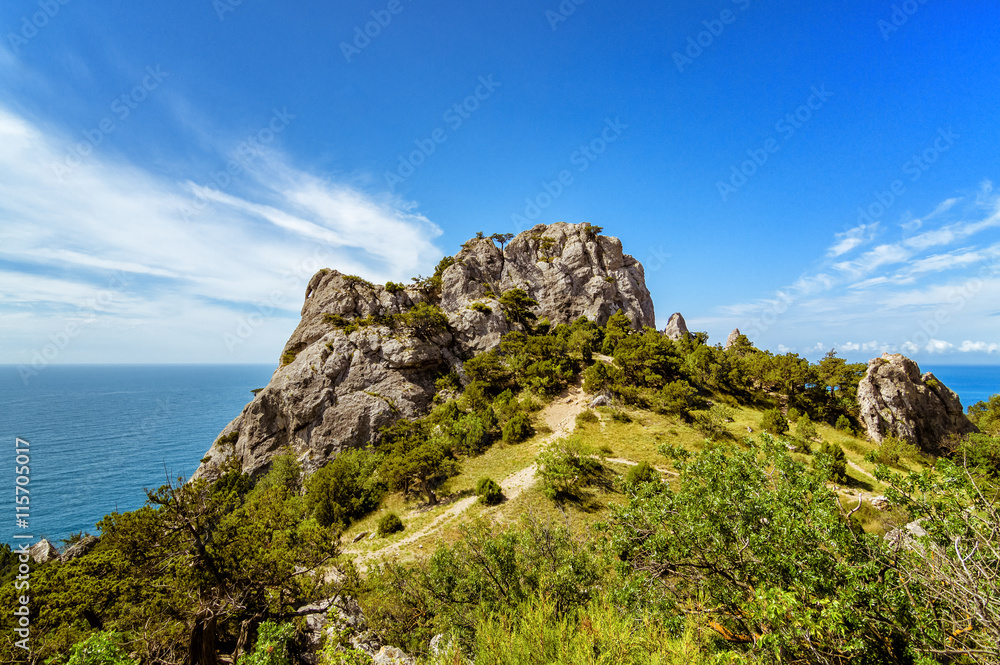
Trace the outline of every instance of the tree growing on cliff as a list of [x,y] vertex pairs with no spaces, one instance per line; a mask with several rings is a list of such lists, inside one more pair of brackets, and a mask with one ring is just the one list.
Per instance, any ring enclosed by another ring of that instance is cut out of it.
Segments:
[[504,292],[499,299],[499,301],[508,322],[517,323],[527,327],[536,319],[536,316],[531,310],[539,305],[538,301],[530,297],[523,289],[515,288]]

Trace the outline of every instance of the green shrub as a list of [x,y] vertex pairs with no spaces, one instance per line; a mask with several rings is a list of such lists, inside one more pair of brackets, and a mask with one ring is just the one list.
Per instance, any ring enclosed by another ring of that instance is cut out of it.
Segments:
[[586,392],[592,394],[601,392],[612,388],[617,383],[619,372],[613,367],[603,362],[597,362],[583,371],[583,387]]
[[778,408],[773,408],[765,411],[760,422],[760,428],[766,432],[778,436],[787,433],[789,429],[788,422]]
[[384,537],[404,530],[404,526],[398,515],[394,512],[390,512],[382,517],[379,521],[377,527],[377,532],[380,537]]
[[501,486],[491,478],[485,477],[478,481],[475,490],[480,502],[486,505],[496,505],[503,501],[504,497]]
[[911,459],[916,457],[920,454],[916,447],[901,439],[889,436],[884,438],[876,449],[865,453],[864,460],[870,463],[899,467],[901,459]]
[[440,332],[447,330],[448,326],[448,319],[441,308],[426,302],[421,302],[406,312],[394,315],[394,319],[398,324],[410,329],[415,335],[424,339],[428,339]]
[[964,460],[967,466],[979,473],[995,480],[1000,479],[1000,437],[983,434],[970,434],[961,442],[955,455],[956,459]]
[[281,366],[285,366],[292,363],[297,358],[297,353],[293,352],[287,352],[281,355]]
[[588,408],[584,410],[576,416],[575,422],[577,427],[582,427],[588,424],[597,423],[601,421],[594,410]]
[[846,479],[847,462],[846,455],[841,447],[836,444],[824,441],[820,447],[817,461],[819,466],[827,471],[831,479],[836,482],[844,482]]
[[113,631],[102,631],[93,634],[85,640],[72,647],[67,665],[139,665],[139,661],[130,657],[124,646],[124,635]]
[[508,444],[518,443],[525,440],[531,436],[534,431],[529,418],[524,412],[517,412],[512,416],[502,428],[502,440]]
[[323,527],[338,523],[344,529],[355,520],[377,508],[386,490],[386,484],[377,473],[382,456],[363,450],[349,450],[343,452],[318,470],[308,479],[305,497],[306,506]]
[[289,652],[289,648],[295,637],[295,626],[290,623],[277,624],[272,621],[265,621],[258,629],[258,636],[253,651],[238,659],[238,665],[290,665],[294,662]]
[[631,423],[633,419],[631,417],[628,413],[622,410],[616,409],[612,409],[610,412],[610,416],[613,421],[617,423],[624,424]]
[[839,431],[843,431],[847,433],[853,434],[853,430],[851,422],[849,418],[845,415],[840,415],[837,419],[835,423],[835,429]]
[[787,420],[792,423],[797,423],[802,414],[796,407],[790,407],[787,412]]
[[458,374],[454,372],[449,372],[435,380],[435,389],[438,391],[457,391],[460,387],[460,380]]
[[468,306],[468,309],[479,312],[485,314],[492,314],[492,309],[486,303],[477,301]]
[[389,281],[385,285],[385,289],[390,293],[397,293],[405,290],[405,286],[402,284]]
[[986,401],[980,401],[968,407],[968,417],[980,430],[984,434],[992,436],[1000,436],[1000,394],[994,394]]
[[603,468],[599,461],[593,457],[595,451],[589,446],[583,443],[579,437],[573,436],[560,440],[539,455],[537,475],[542,479],[542,490],[551,500],[563,496],[577,496],[580,490],[600,476]]
[[818,433],[815,424],[809,419],[808,415],[803,415],[798,421],[796,428],[796,436],[804,440],[808,440],[817,437]]
[[684,380],[678,380],[666,383],[660,392],[659,410],[669,415],[687,417],[690,411],[698,406],[697,390]]
[[655,482],[660,482],[660,474],[647,462],[644,461],[630,468],[626,476],[625,483],[629,486],[634,486],[646,483]]

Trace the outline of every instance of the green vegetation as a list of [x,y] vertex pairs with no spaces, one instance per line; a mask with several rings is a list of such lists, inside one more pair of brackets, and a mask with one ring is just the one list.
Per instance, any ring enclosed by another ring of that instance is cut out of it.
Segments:
[[477,301],[468,306],[469,309],[485,314],[492,314],[492,309],[485,303]]
[[124,645],[124,635],[111,631],[101,631],[93,634],[85,640],[72,647],[67,665],[139,665],[138,661],[130,657]]
[[968,418],[979,428],[982,433],[995,437],[1000,435],[1000,393],[992,396],[986,401],[980,401],[975,404],[968,407]]
[[579,499],[584,488],[601,480],[604,474],[604,468],[596,457],[597,451],[583,442],[578,434],[559,441],[539,455],[537,475],[541,478],[543,492],[551,499],[573,498]]
[[392,329],[402,329],[420,338],[429,339],[439,332],[447,330],[448,324],[447,317],[439,306],[424,302],[420,302],[407,311],[385,316],[371,315],[349,319],[337,314],[326,313],[322,316],[324,322],[342,330],[346,334],[350,334],[364,327],[383,326]]
[[396,283],[388,280],[385,284],[385,289],[390,293],[394,294],[405,290],[405,285],[401,283]]
[[626,476],[625,482],[627,486],[635,486],[647,483],[660,483],[660,475],[648,462],[644,461],[631,468]]
[[[756,350],[744,336],[728,349],[709,345],[703,332],[675,342],[652,330],[637,330],[620,311],[603,328],[582,318],[569,325],[535,321],[527,293],[512,289],[500,298],[505,315],[524,328],[504,336],[498,347],[435,379],[438,395],[429,414],[382,429],[369,450],[343,451],[307,478],[291,453],[278,454],[263,478],[249,478],[230,455],[217,482],[171,483],[149,493],[146,507],[104,517],[95,549],[70,562],[41,565],[32,574],[33,602],[46,609],[31,620],[37,663],[233,663],[248,665],[289,663],[302,656],[303,607],[332,597],[358,597],[375,634],[430,663],[816,663],[968,663],[1000,660],[1000,564],[996,497],[1000,496],[999,395],[969,409],[983,433],[957,441],[953,457],[930,460],[902,441],[888,439],[877,447],[853,435],[860,368],[830,354],[818,362]],[[429,338],[448,322],[434,302],[424,302],[399,315],[349,320],[329,314],[328,323],[344,329],[381,325]],[[336,627],[317,658],[324,665],[371,662]],[[607,394],[615,406],[581,410],[582,399],[561,400],[541,417],[531,415],[581,378],[586,392]],[[566,438],[536,436],[570,403],[577,407],[576,431]],[[0,603],[14,607],[13,551],[0,547]],[[385,538],[405,528],[411,538],[360,539],[344,547],[359,558],[358,569],[340,556],[340,546],[371,530]],[[519,484],[498,483],[535,462],[538,482]],[[216,442],[225,457],[239,437],[235,431]],[[425,285],[433,292],[450,262],[443,261]],[[471,523],[449,517],[455,505],[468,506]],[[431,657],[427,643],[440,633],[444,651]],[[926,536],[900,535],[917,519]],[[0,617],[0,629],[12,635],[13,615]],[[887,497],[878,510],[858,495]],[[16,660],[10,643],[0,646],[4,662]],[[377,558],[387,545],[400,560]],[[753,439],[743,435],[747,428],[767,431]]]
[[519,324],[527,328],[536,318],[535,314],[531,310],[538,306],[538,301],[532,298],[523,290],[519,288],[514,288],[503,293],[499,299],[499,303],[508,322]]
[[377,508],[386,490],[386,484],[377,472],[381,462],[381,456],[364,450],[343,451],[308,479],[305,497],[306,507],[321,526],[337,525],[343,530],[353,521]]
[[765,411],[760,423],[760,428],[764,431],[776,435],[781,435],[786,433],[789,429],[788,422],[779,409],[775,408]]
[[488,477],[484,477],[477,482],[475,490],[480,502],[486,505],[496,505],[502,502],[504,497],[501,486],[495,481]]
[[279,624],[272,621],[266,621],[260,626],[256,643],[251,653],[239,659],[238,665],[291,665],[295,662],[290,655],[290,646],[294,638],[296,630],[294,625],[290,623],[283,623]]
[[378,535],[381,537],[385,537],[404,530],[404,526],[398,515],[390,512],[381,518],[378,523]]

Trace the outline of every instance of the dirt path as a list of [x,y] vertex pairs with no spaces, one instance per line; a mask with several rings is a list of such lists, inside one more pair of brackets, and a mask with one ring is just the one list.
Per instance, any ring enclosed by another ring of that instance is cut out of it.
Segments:
[[[553,432],[535,443],[535,448],[541,449],[554,440],[565,437],[573,431],[577,415],[587,408],[589,400],[579,383],[569,388],[556,398],[540,412],[540,418]],[[377,558],[387,559],[398,556],[401,550],[417,541],[443,529],[445,525],[449,523],[473,506],[477,500],[477,496],[469,496],[454,502],[443,512],[432,520],[428,525],[398,541],[378,550],[358,555],[355,560],[356,565],[363,570],[366,563]],[[504,478],[500,484],[507,501],[512,501],[534,484],[537,464],[532,464]]]
[[853,461],[848,460],[848,464],[852,469],[876,482],[877,482],[877,479]]
[[[637,466],[639,462],[622,458],[605,458],[604,461],[611,463],[620,464],[630,466]],[[679,477],[679,473],[659,467],[651,465],[653,469],[663,474]]]

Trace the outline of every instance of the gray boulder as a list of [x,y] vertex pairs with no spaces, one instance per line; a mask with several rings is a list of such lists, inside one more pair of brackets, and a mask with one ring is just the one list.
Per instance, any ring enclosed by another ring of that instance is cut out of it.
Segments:
[[937,455],[948,454],[956,437],[979,431],[965,416],[958,396],[930,373],[921,374],[918,366],[914,361],[899,354],[885,354],[869,361],[867,371],[858,388],[858,401],[860,409],[860,418],[872,440],[880,443],[887,435],[907,440],[926,452]]
[[92,535],[87,535],[70,547],[59,557],[61,562],[67,562],[84,555],[91,551],[99,543],[99,538]]
[[672,340],[677,341],[685,338],[690,334],[683,317],[679,312],[671,315],[666,326],[663,331],[663,334]]
[[[503,252],[488,238],[469,240],[442,274],[439,289],[417,286],[388,288],[326,268],[313,276],[307,287],[300,322],[282,351],[282,363],[269,382],[223,431],[207,453],[194,477],[216,479],[225,460],[235,457],[246,473],[264,474],[277,451],[289,448],[310,473],[342,450],[364,446],[377,440],[381,429],[401,418],[414,418],[427,412],[435,395],[435,379],[443,373],[456,372],[463,379],[462,360],[496,347],[502,335],[518,325],[507,321],[498,299],[506,291],[519,287],[539,303],[533,314],[554,324],[570,323],[583,315],[601,325],[620,309],[636,327],[655,326],[653,306],[640,263],[623,252],[620,240],[596,234],[590,224],[538,225],[512,239]],[[388,321],[424,302],[439,305],[447,320],[447,329],[421,331],[387,325]]]

